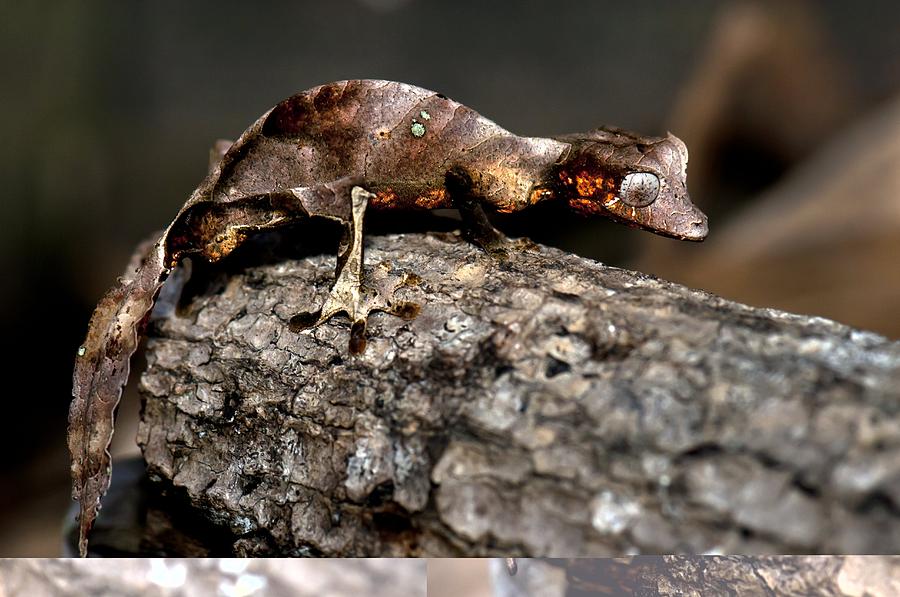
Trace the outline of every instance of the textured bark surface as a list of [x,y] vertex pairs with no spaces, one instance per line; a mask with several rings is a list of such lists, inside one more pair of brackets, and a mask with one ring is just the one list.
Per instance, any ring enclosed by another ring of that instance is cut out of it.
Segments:
[[119,559],[112,567],[107,561],[62,559],[0,559],[0,597],[77,597],[88,595],[95,597],[313,597],[349,597],[363,595],[378,597],[401,595],[424,597],[426,593],[426,570],[424,561],[406,560],[238,560],[232,559],[154,560],[144,559]]
[[509,576],[502,561],[492,561],[492,573],[496,597],[573,597],[593,595],[634,595],[638,597],[701,595],[737,595],[749,597],[864,597],[891,597],[900,593],[900,556],[884,556],[642,556],[618,560],[607,559],[597,560],[586,559],[565,561],[519,560],[520,572],[514,577]]
[[141,386],[146,398],[139,437],[152,477],[188,499],[199,515],[226,527],[228,540],[217,549],[239,553],[354,555],[596,555],[632,553],[897,553],[900,541],[900,344],[829,321],[744,306],[630,271],[616,269],[549,248],[514,253],[508,262],[500,263],[452,234],[369,237],[366,258],[368,276],[382,281],[414,272],[422,281],[398,297],[423,306],[412,322],[379,313],[370,320],[368,349],[359,357],[348,356],[348,323],[338,319],[311,331],[289,332],[289,317],[320,305],[333,278],[334,256],[271,260],[213,275],[212,282],[175,313],[164,296],[152,331]]

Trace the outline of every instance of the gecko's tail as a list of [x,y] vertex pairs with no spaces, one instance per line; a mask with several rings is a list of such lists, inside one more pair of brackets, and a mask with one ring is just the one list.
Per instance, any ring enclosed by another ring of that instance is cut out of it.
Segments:
[[115,411],[128,378],[130,358],[136,350],[143,334],[143,328],[152,309],[157,295],[169,271],[165,264],[162,237],[144,251],[139,265],[105,294],[94,310],[84,344],[78,349],[73,377],[73,400],[70,407],[68,423],[68,445],[71,457],[71,469],[73,484],[72,497],[80,502],[79,531],[79,555],[87,556],[87,537],[99,511],[101,498],[109,488],[111,468],[109,448],[112,438]]

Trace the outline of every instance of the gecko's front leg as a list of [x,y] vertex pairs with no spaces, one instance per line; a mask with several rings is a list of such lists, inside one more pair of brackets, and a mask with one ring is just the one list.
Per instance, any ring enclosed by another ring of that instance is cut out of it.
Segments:
[[459,210],[464,226],[464,232],[469,240],[491,253],[502,250],[504,246],[508,241],[507,237],[490,223],[479,199],[473,192],[474,185],[471,176],[467,170],[461,167],[453,167],[445,174],[445,184],[454,206]]
[[510,249],[524,249],[533,247],[534,243],[528,239],[521,239],[511,240],[491,224],[484,210],[482,199],[475,194],[473,190],[475,186],[468,171],[460,167],[453,167],[445,174],[445,185],[455,208],[459,211],[463,224],[463,230],[468,240],[479,246],[492,256],[501,260],[508,259]]
[[322,308],[316,311],[297,314],[290,321],[290,329],[295,332],[318,326],[336,315],[343,313],[347,315],[351,322],[349,349],[352,354],[361,354],[366,346],[366,331],[368,316],[374,311],[381,311],[405,318],[413,318],[418,311],[417,305],[403,301],[396,301],[393,296],[396,290],[410,283],[412,277],[406,274],[400,277],[373,276],[372,285],[364,285],[364,253],[363,222],[368,199],[375,196],[358,185],[351,188],[351,220],[348,225],[348,242],[341,247],[335,281]]

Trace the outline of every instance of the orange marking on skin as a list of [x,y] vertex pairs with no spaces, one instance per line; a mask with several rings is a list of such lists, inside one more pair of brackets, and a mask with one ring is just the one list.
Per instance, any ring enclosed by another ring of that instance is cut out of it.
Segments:
[[435,189],[429,191],[422,195],[418,196],[415,200],[415,205],[420,208],[425,209],[436,209],[446,205],[447,195],[445,189]]
[[586,215],[593,215],[602,213],[603,209],[595,200],[588,198],[574,198],[569,200],[569,206],[574,210]]
[[546,189],[533,189],[530,194],[529,199],[529,204],[533,205],[547,198],[551,195],[550,191]]
[[389,188],[385,190],[377,192],[374,198],[369,198],[369,206],[376,209],[395,206],[397,201],[397,194],[393,189]]
[[605,194],[604,189],[605,177],[593,175],[583,171],[576,174],[575,180],[576,182],[576,190],[578,194],[583,197],[595,197],[599,195]]
[[245,233],[232,227],[230,227],[223,233],[216,236],[212,242],[207,243],[204,254],[209,261],[215,263],[228,255],[240,245],[246,237]]
[[613,192],[607,192],[604,201],[603,199],[603,204],[605,208],[610,209],[614,206],[619,203],[619,200]]

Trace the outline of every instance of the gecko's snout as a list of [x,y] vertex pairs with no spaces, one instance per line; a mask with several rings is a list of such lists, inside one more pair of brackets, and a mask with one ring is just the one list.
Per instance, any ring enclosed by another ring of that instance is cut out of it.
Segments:
[[696,210],[696,217],[690,223],[684,236],[683,235],[684,240],[697,241],[701,241],[705,239],[708,234],[708,220],[707,216],[698,210]]

